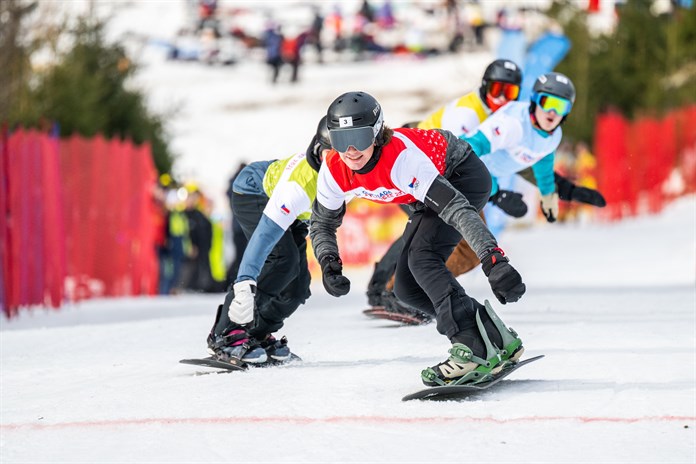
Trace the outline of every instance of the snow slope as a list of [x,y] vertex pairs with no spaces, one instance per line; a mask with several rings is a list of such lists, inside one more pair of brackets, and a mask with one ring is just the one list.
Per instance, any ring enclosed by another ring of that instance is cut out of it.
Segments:
[[[661,215],[600,226],[556,226],[504,233],[501,239],[529,285],[528,293],[516,305],[495,305],[502,318],[519,332],[527,347],[526,356],[545,354],[546,358],[516,372],[497,389],[460,402],[401,402],[401,397],[420,388],[419,371],[444,359],[449,342],[431,326],[397,328],[388,323],[369,320],[362,315],[367,274],[364,270],[349,270],[354,291],[340,300],[328,296],[317,281],[313,286],[314,295],[283,327],[293,349],[304,358],[303,364],[239,373],[215,373],[210,369],[177,364],[178,359],[204,355],[205,339],[222,294],[92,301],[58,311],[33,311],[0,325],[0,462],[32,462],[367,462],[668,463],[692,463],[696,457],[695,209],[696,198],[680,200]],[[460,278],[472,296],[493,298],[480,270]]]
[[[501,317],[521,334],[529,357],[545,353],[546,358],[518,371],[497,389],[460,402],[401,402],[401,397],[420,388],[419,370],[445,359],[448,342],[433,326],[395,328],[392,324],[368,320],[362,314],[369,269],[348,269],[354,291],[340,300],[328,296],[319,282],[313,282],[313,297],[290,318],[281,332],[305,362],[298,365],[225,374],[177,363],[180,358],[205,355],[205,339],[223,295],[190,295],[89,301],[57,311],[27,311],[14,321],[0,320],[0,463],[187,462],[338,462],[693,463],[696,459],[696,197],[679,200],[660,215],[627,220],[619,224],[556,224],[504,231],[499,240],[529,287],[521,302],[505,306],[493,302]],[[181,108],[172,127],[173,145],[180,154],[179,174],[196,179],[224,211],[223,191],[239,161],[287,156],[306,147],[316,123],[332,99],[343,91],[363,89],[382,101],[388,124],[395,126],[420,116],[475,86],[491,56],[485,53],[422,60],[394,59],[363,63],[306,64],[300,84],[270,86],[264,64],[250,61],[228,68],[165,62],[160,48],[149,46],[141,51],[145,66],[137,82],[158,109]],[[145,10],[160,11],[161,24],[136,15],[121,22],[163,34],[175,12],[157,10],[151,1],[138,3]],[[493,298],[484,275],[477,270],[459,278],[469,293],[479,299]]]

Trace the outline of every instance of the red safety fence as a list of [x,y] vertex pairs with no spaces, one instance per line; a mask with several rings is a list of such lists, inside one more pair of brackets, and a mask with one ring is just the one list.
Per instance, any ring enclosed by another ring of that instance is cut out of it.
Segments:
[[63,299],[63,282],[65,274],[64,227],[60,189],[59,154],[57,141],[37,132],[18,131],[9,136],[4,132],[2,139],[2,184],[0,196],[0,204],[3,213],[0,225],[0,238],[2,242],[2,304],[5,315],[12,315],[20,305],[43,304],[58,307]]
[[5,316],[13,316],[22,306],[41,305],[57,307],[66,299],[75,300],[97,296],[155,294],[157,285],[158,269],[154,246],[155,228],[151,188],[156,184],[156,173],[148,145],[137,146],[127,141],[106,140],[101,137],[86,139],[76,136],[63,141],[35,131],[19,130],[2,136],[0,172],[3,183],[0,187],[0,240],[2,248],[1,303]]
[[615,220],[645,212],[653,213],[661,211],[666,202],[681,195],[696,192],[696,104],[669,113],[662,119],[641,117],[631,123],[617,113],[611,112],[597,117],[594,151],[598,162],[598,187],[607,200],[607,207],[600,213],[604,218]]

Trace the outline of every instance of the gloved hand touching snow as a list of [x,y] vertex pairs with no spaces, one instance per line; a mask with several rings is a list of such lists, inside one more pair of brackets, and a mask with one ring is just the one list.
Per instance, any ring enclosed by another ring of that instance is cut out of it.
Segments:
[[254,300],[256,292],[256,282],[253,280],[245,280],[233,284],[234,298],[230,305],[228,314],[231,321],[240,325],[249,323],[253,321],[255,304]]

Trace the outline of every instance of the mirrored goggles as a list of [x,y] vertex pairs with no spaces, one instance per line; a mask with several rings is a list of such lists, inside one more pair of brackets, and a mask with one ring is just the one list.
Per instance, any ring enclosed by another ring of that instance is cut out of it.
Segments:
[[555,111],[559,116],[567,116],[570,112],[572,108],[572,102],[568,99],[545,93],[537,93],[535,101],[545,112]]
[[503,96],[509,101],[517,100],[518,96],[519,98],[520,89],[519,85],[506,82],[495,81],[487,83],[487,92],[491,97],[496,98]]
[[375,135],[374,128],[370,126],[365,127],[350,128],[338,129],[333,129],[329,130],[329,135],[332,147],[339,152],[346,153],[351,145],[358,151],[363,151],[369,148],[375,141]]

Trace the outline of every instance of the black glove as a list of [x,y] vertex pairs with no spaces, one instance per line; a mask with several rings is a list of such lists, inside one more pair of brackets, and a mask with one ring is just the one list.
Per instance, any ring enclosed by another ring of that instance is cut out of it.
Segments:
[[507,214],[513,217],[518,218],[522,217],[527,213],[528,209],[526,204],[523,200],[522,194],[516,192],[505,190],[499,190],[494,195],[490,197],[489,201],[497,206]]
[[560,199],[564,201],[574,201],[600,207],[606,206],[606,201],[603,196],[599,191],[585,187],[581,187],[576,185],[566,178],[563,177],[558,174],[555,174],[555,181]]
[[597,190],[591,189],[586,187],[574,186],[571,192],[571,200],[576,202],[583,203],[599,207],[603,207],[606,206],[606,201],[602,194]]
[[331,295],[337,297],[345,295],[350,291],[350,283],[349,279],[342,275],[342,261],[337,256],[331,255],[321,257],[320,263],[323,279],[322,277],[323,284],[327,292]]
[[494,294],[499,301],[503,304],[518,301],[526,291],[526,287],[522,280],[520,275],[509,263],[508,258],[504,256],[504,252],[499,248],[494,248],[488,252],[481,261],[483,270],[488,279]]

